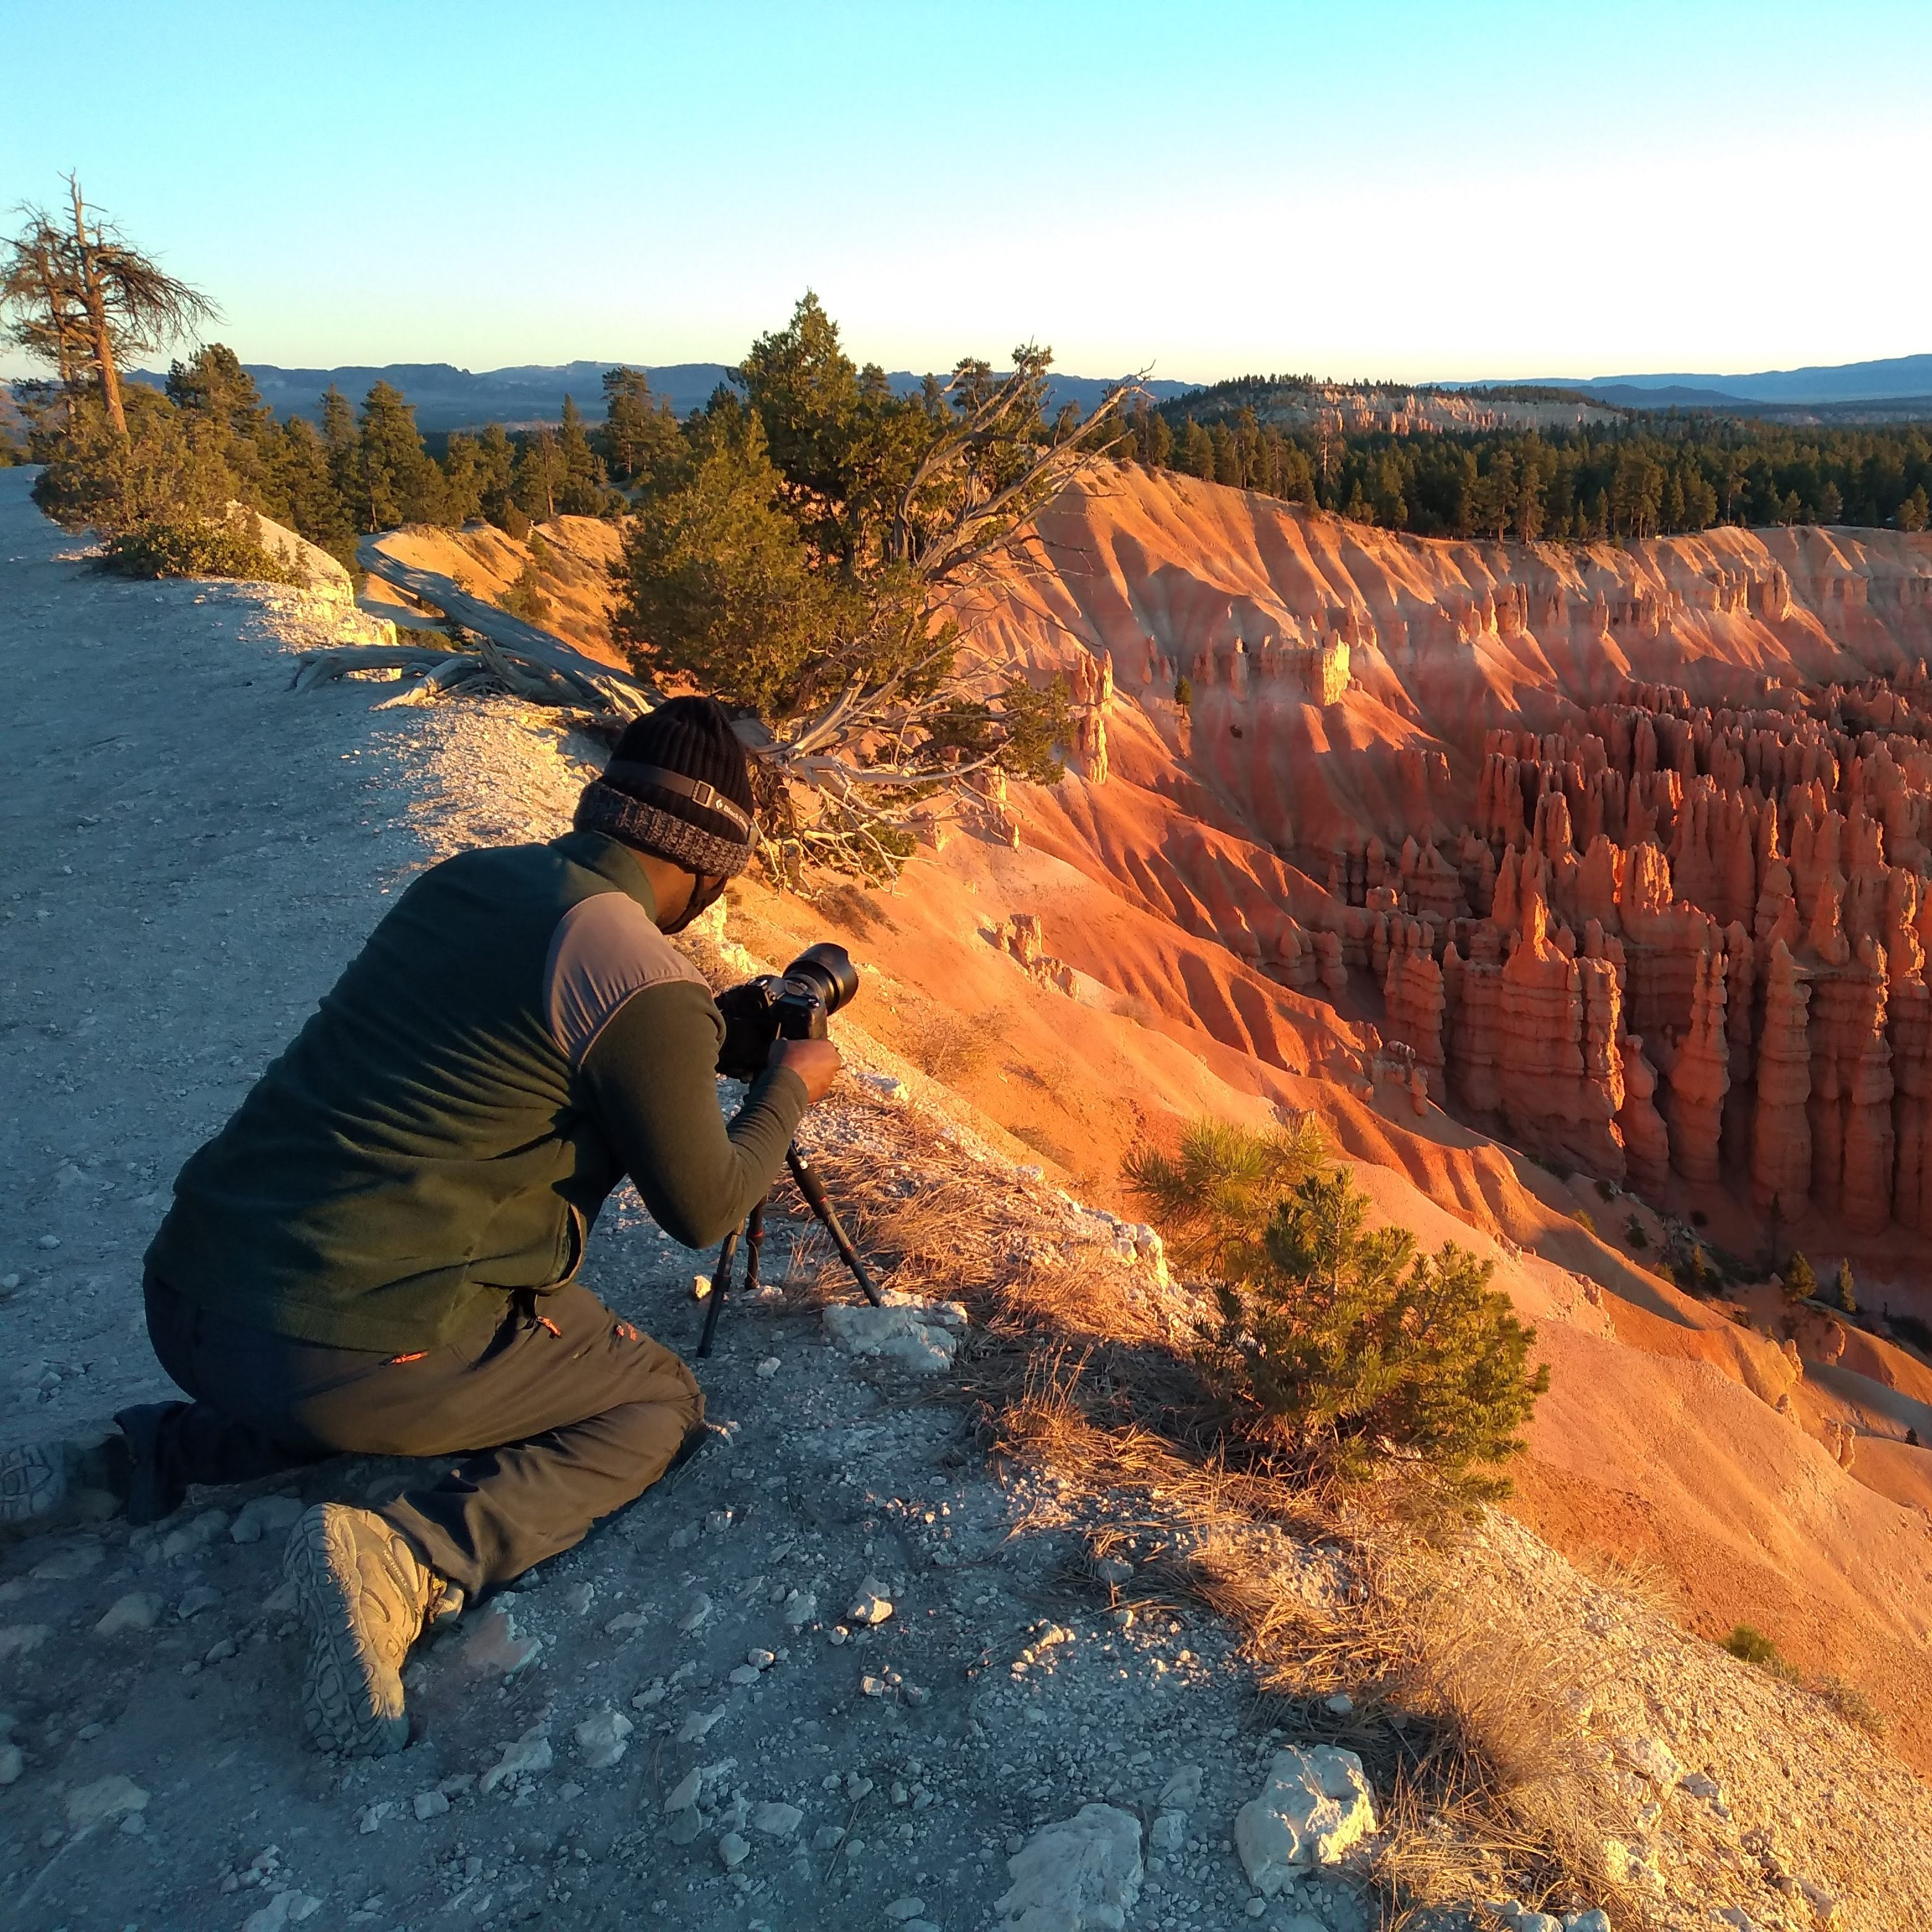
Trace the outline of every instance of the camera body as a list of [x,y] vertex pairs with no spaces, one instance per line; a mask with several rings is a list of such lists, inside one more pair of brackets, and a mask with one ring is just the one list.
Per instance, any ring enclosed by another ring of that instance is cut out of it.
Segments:
[[716,999],[727,1027],[717,1064],[719,1075],[748,1082],[766,1067],[772,1043],[780,1039],[825,1038],[828,1018],[856,994],[858,970],[844,947],[822,942],[809,948],[778,975],[766,975],[724,990]]

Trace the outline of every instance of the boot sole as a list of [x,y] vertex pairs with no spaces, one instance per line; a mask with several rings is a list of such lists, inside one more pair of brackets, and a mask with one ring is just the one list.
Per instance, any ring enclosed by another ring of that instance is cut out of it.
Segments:
[[18,1447],[0,1458],[0,1529],[18,1536],[50,1532],[66,1526],[75,1515],[76,1496],[64,1445],[56,1443],[38,1443]]
[[352,1535],[322,1506],[308,1510],[292,1530],[283,1564],[285,1578],[293,1587],[310,1640],[301,1693],[307,1730],[320,1750],[348,1757],[386,1755],[401,1750],[407,1742],[408,1725],[399,1676],[373,1668],[366,1644],[358,1638],[362,1587]]

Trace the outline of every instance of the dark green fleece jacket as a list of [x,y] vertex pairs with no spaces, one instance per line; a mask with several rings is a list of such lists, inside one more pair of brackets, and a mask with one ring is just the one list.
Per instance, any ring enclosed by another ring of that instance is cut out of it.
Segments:
[[716,1241],[764,1195],[807,1102],[802,1082],[788,1070],[761,1075],[728,1131],[718,1104],[714,1070],[724,1023],[697,969],[658,931],[651,886],[632,853],[600,833],[574,832],[546,845],[476,850],[437,865],[409,886],[287,1050],[268,1067],[228,1124],[182,1168],[171,1208],[146,1256],[150,1270],[189,1300],[259,1328],[328,1345],[400,1354],[434,1346],[502,1310],[512,1292],[554,1289],[576,1275],[591,1224],[610,1190],[628,1172],[659,1225],[688,1246]]

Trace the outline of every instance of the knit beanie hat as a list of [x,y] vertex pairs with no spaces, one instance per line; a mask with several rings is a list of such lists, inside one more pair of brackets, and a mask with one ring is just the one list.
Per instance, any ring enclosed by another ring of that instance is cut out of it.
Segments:
[[626,728],[602,776],[585,788],[575,814],[575,829],[600,832],[698,875],[734,876],[749,862],[754,832],[754,803],[748,759],[723,708],[710,697],[679,697]]

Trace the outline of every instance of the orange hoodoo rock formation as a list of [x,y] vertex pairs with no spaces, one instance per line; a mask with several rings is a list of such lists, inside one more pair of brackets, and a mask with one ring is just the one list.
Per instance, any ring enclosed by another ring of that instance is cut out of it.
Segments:
[[[989,663],[1069,674],[1086,828],[1055,848],[1288,987],[1333,996],[1406,1047],[1430,1097],[1534,1150],[1653,1192],[1674,1172],[1694,1188],[1725,1185],[1784,1225],[1816,1210],[1858,1235],[1932,1227],[1932,1003],[1922,969],[1932,922],[1931,541],[1886,532],[1713,531],[1700,538],[1586,549],[1424,542],[1130,469],[1102,488],[1070,490],[1044,519],[1040,541],[1054,567],[974,630]],[[1168,799],[1190,827],[1128,836],[1106,800],[1121,782]]]

